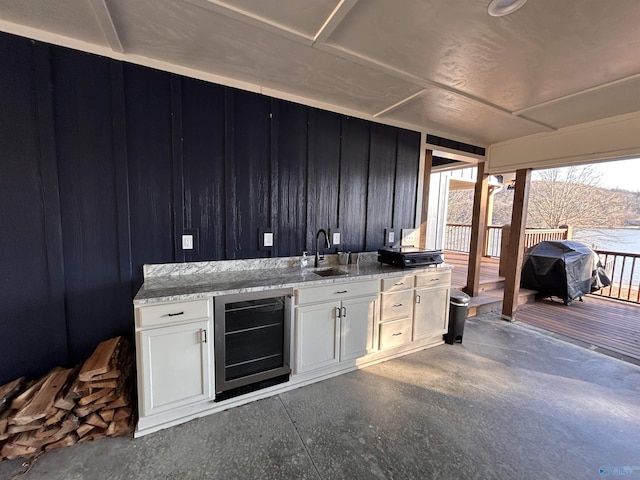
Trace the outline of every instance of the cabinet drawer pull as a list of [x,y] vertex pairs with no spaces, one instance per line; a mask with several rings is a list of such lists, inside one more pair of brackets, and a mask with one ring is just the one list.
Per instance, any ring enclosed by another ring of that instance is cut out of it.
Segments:
[[400,282],[398,283],[393,284],[396,286],[399,286],[404,285],[404,282]]
[[345,319],[347,315],[347,311],[346,307],[342,307],[342,317],[345,317]]
[[392,334],[392,336],[398,336],[402,335],[402,332],[400,332]]
[[342,312],[341,308],[339,307],[335,307],[335,310],[336,318],[342,318],[341,312]]
[[421,297],[420,295],[416,295],[416,303],[419,304],[421,303]]
[[401,303],[397,304],[394,304],[393,306],[394,308],[401,307],[404,305]]
[[205,329],[201,329],[201,339],[203,343],[207,343],[207,330]]
[[180,311],[182,312],[172,313],[168,313],[167,316],[172,317],[182,315],[184,314],[184,311]]
[[346,290],[342,291],[337,291],[336,294],[344,294],[348,292],[349,291]]
[[432,282],[437,281],[439,281],[439,278],[432,278],[430,281]]

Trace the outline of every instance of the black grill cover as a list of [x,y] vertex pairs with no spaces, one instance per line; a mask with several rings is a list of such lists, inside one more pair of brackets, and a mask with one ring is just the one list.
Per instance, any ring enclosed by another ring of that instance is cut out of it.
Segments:
[[610,285],[610,281],[606,274],[597,254],[587,246],[581,243],[573,241],[544,241],[531,247],[526,251],[522,270],[521,287],[538,291],[540,297],[556,296],[562,298],[567,305],[577,298]]

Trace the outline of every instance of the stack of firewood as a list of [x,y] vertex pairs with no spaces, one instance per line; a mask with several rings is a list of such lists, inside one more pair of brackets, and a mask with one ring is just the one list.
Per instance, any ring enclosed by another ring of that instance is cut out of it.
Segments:
[[121,336],[100,343],[86,362],[72,369],[55,368],[37,381],[27,382],[23,377],[0,387],[0,462],[19,457],[33,457],[45,451],[107,436],[116,436],[131,433],[135,424],[131,401],[133,384],[134,361],[129,342]]

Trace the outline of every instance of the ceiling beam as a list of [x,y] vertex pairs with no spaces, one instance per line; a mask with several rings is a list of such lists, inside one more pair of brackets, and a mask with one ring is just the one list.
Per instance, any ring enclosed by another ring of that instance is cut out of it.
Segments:
[[340,0],[339,4],[336,7],[331,13],[325,22],[314,37],[313,42],[325,42],[340,24],[355,5],[358,0]]
[[88,0],[95,14],[103,32],[112,51],[120,53],[124,53],[124,49],[119,35],[111,14],[105,0]]

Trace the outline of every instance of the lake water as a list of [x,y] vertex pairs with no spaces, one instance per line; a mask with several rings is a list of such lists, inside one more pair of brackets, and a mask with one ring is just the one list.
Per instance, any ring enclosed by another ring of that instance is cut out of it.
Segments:
[[573,235],[573,240],[579,241],[593,247],[595,244],[595,249],[619,252],[640,254],[640,229],[612,229],[590,230],[574,230]]

